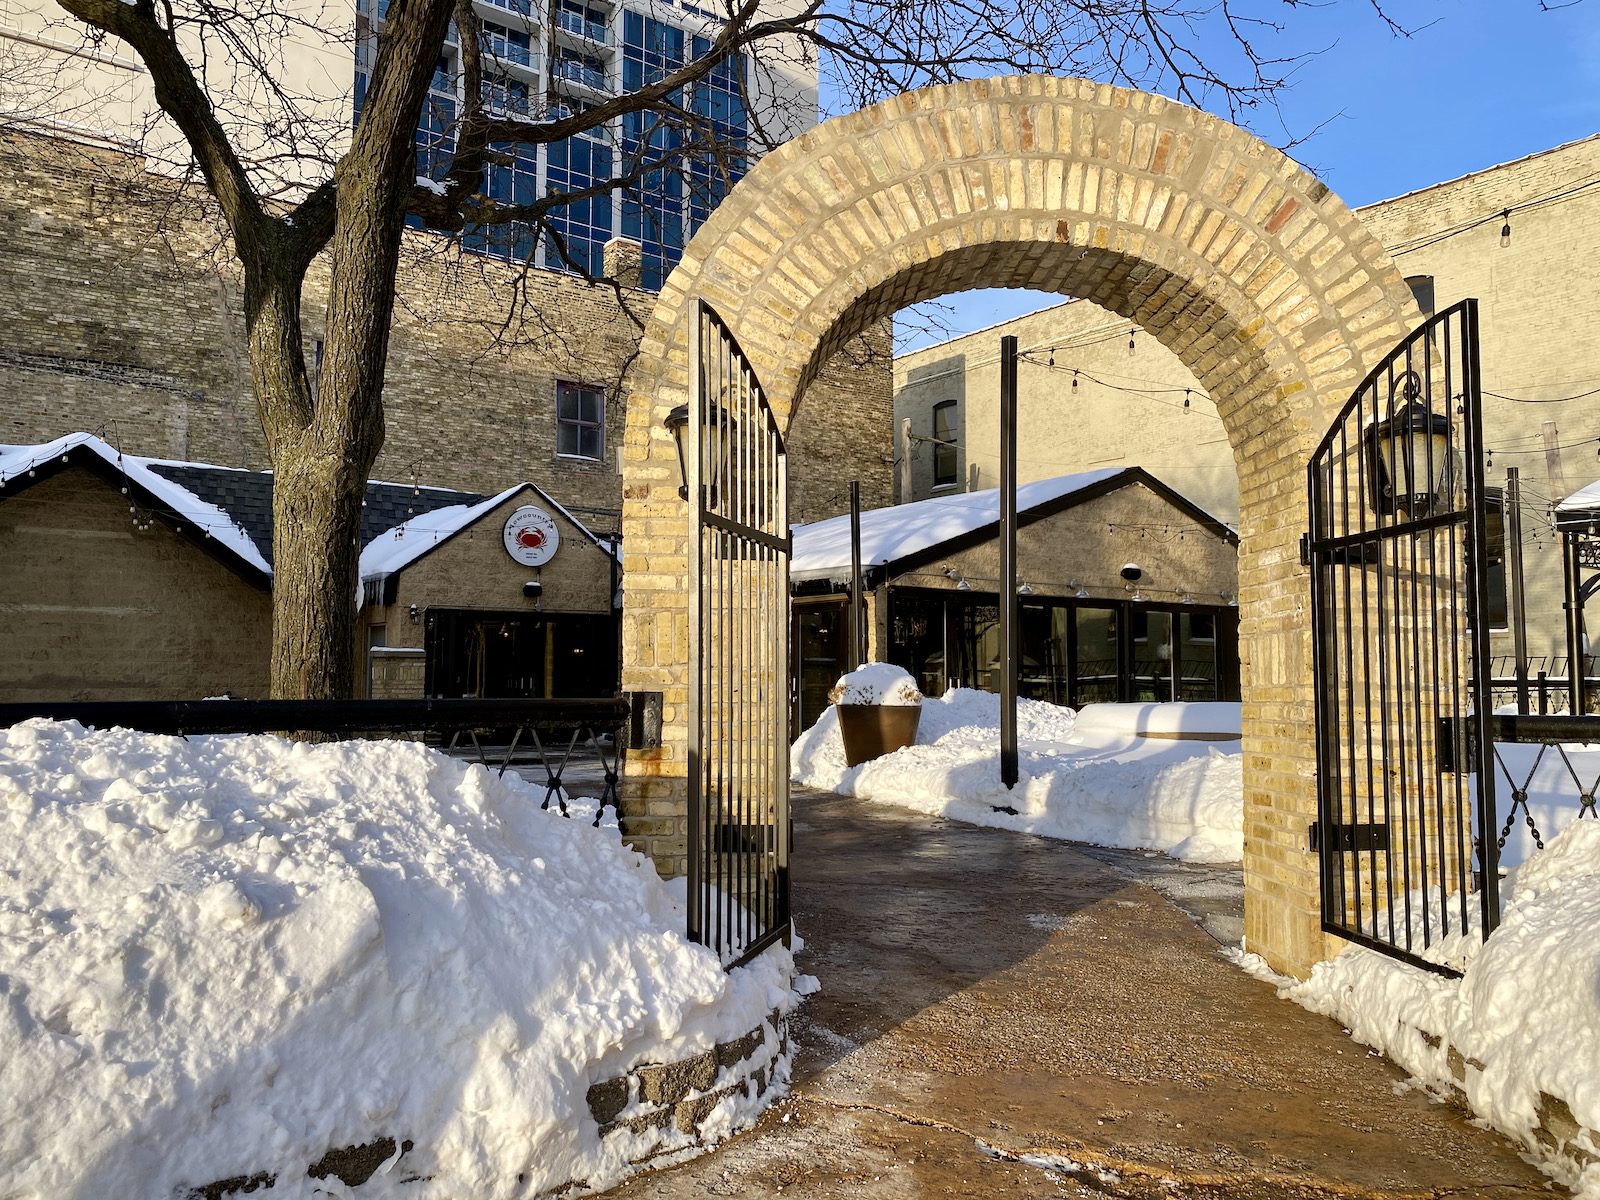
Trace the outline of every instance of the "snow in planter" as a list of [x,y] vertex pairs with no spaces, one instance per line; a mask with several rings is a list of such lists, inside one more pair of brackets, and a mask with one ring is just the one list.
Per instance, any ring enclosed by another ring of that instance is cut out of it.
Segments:
[[[791,1006],[789,953],[779,945],[748,967],[726,974],[710,951],[685,941],[683,907],[615,829],[539,810],[543,792],[412,743],[385,741],[306,745],[266,736],[174,738],[34,720],[0,732],[0,882],[0,1196],[175,1197],[217,1180],[275,1175],[272,1198],[346,1194],[340,1182],[306,1174],[329,1150],[376,1144],[393,1152],[355,1195],[482,1198],[539,1196],[573,1180],[606,1187],[630,1171],[629,1159],[690,1141],[671,1128],[601,1138],[586,1092],[643,1062],[674,1063],[758,1029],[773,1010]],[[783,1087],[787,1062],[764,1064],[781,1086],[725,1097],[700,1126],[711,1139],[749,1122]]]
[[1343,1023],[1359,1041],[1378,1048],[1436,1092],[1459,1087],[1476,1114],[1523,1143],[1547,1171],[1587,1200],[1600,1200],[1600,1073],[1600,821],[1584,818],[1571,823],[1503,881],[1504,911],[1501,925],[1481,944],[1474,930],[1452,943],[1466,969],[1461,979],[1443,977],[1356,946],[1317,966],[1308,982],[1287,984],[1279,993]]
[[[792,777],[796,783],[974,823],[1111,846],[1160,850],[1192,862],[1227,862],[1242,858],[1242,756],[1239,745],[1239,705],[1215,703],[1087,706],[1081,711],[1025,699],[1018,702],[1019,783],[1008,791],[999,780],[999,695],[960,687],[923,702],[916,744],[855,768],[847,767],[836,712],[831,708],[793,744]],[[1203,734],[1220,740],[1189,740]]]
[[874,662],[864,664],[839,679],[829,693],[829,700],[834,704],[861,705],[916,706],[922,703],[923,697],[910,674],[901,668],[891,664]]

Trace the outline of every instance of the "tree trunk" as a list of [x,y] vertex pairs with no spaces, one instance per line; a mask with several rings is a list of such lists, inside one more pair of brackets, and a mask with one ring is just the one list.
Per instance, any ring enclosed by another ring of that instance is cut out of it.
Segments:
[[274,456],[274,565],[271,694],[278,698],[349,698],[354,692],[360,518],[366,473],[376,449],[321,445],[308,435],[292,446],[281,447]]
[[322,364],[314,395],[303,352],[300,313],[304,268],[289,255],[260,261],[247,275],[247,318],[253,379],[274,471],[273,622],[270,685],[273,698],[342,699],[353,696],[356,661],[355,635],[362,503],[370,470],[383,443],[382,393],[403,214],[393,202],[382,204],[370,188],[352,187],[349,202],[342,195],[336,229],[328,250],[333,260]]

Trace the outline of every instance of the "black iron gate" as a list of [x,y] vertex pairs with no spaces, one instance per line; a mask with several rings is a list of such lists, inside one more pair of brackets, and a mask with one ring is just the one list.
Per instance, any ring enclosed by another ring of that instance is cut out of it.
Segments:
[[685,470],[690,503],[689,570],[689,937],[716,950],[731,967],[747,960],[789,932],[788,703],[788,627],[790,538],[787,513],[787,466],[783,439],[751,366],[727,327],[707,303],[699,301],[692,321],[690,351],[691,372]]
[[1476,301],[1468,299],[1427,321],[1403,341],[1358,387],[1312,456],[1309,485],[1319,817],[1311,836],[1320,853],[1323,930],[1434,970],[1454,973],[1461,965],[1463,934],[1481,938],[1499,921],[1493,772],[1489,768],[1491,705],[1483,452]]

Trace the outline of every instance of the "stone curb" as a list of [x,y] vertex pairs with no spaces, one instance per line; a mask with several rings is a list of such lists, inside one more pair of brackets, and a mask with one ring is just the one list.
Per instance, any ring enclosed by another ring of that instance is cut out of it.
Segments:
[[[764,1023],[745,1035],[678,1062],[662,1064],[640,1064],[623,1075],[594,1084],[586,1092],[590,1111],[604,1138],[623,1130],[636,1135],[671,1130],[689,1139],[699,1139],[701,1125],[721,1101],[754,1085],[754,1097],[764,1095],[772,1079],[769,1065],[751,1068],[750,1064],[768,1045],[770,1036],[775,1041],[768,1063],[784,1054],[788,1046],[787,1020],[779,1009],[773,1009]],[[736,1080],[716,1089],[716,1084],[726,1071],[734,1072]]]

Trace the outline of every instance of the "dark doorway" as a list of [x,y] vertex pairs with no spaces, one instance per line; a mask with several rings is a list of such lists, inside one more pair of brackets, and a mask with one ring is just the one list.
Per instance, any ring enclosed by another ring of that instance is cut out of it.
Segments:
[[847,633],[847,606],[839,601],[810,605],[795,605],[793,609],[792,650],[797,681],[797,693],[792,710],[791,737],[812,726],[829,704],[829,692],[846,669]]
[[426,693],[438,697],[596,697],[616,695],[618,687],[615,629],[611,617],[602,615],[447,609],[429,609],[426,615]]

